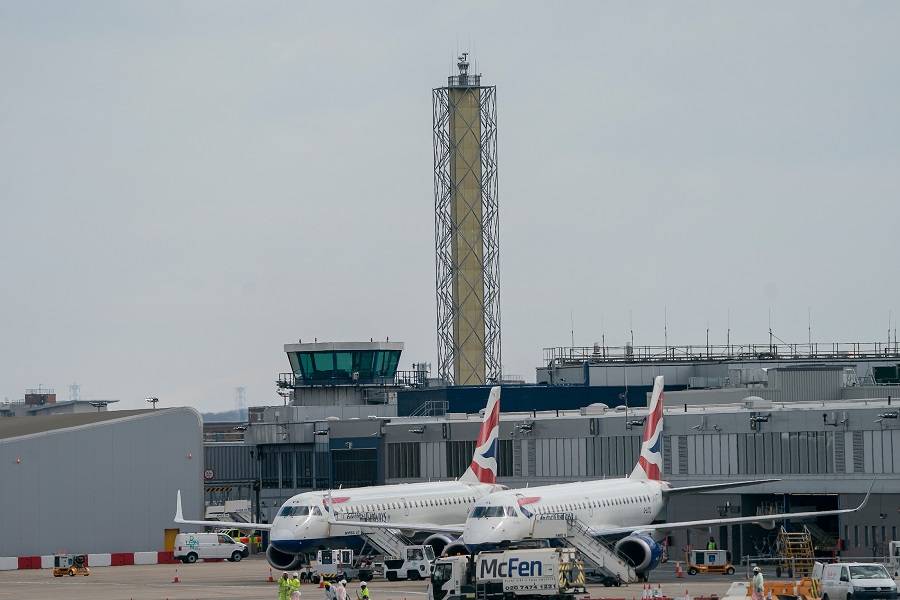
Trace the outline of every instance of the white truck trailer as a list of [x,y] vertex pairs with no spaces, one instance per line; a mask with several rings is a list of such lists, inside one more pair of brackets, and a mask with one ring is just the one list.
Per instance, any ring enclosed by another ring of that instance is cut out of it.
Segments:
[[576,595],[585,593],[584,565],[573,548],[540,548],[536,549],[517,549],[483,552],[475,556],[457,556],[441,558],[435,562],[429,587],[429,600],[501,600],[511,598],[526,600],[530,598],[536,599],[557,598],[564,600],[573,600]]

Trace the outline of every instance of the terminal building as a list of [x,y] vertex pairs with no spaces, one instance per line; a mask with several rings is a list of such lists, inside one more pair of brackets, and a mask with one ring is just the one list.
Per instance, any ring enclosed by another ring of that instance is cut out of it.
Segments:
[[[731,359],[698,357],[694,360],[627,362],[618,356],[606,363],[607,375],[627,369],[629,392],[606,405],[586,395],[566,407],[548,408],[572,399],[571,389],[624,390],[617,380],[604,387],[598,379],[604,362],[575,368],[561,364],[555,373],[588,372],[588,383],[503,386],[501,427],[498,454],[499,482],[512,488],[628,475],[637,460],[649,386],[639,385],[658,373],[666,376],[664,454],[664,472],[673,486],[770,478],[780,481],[723,493],[677,498],[670,503],[666,521],[851,507],[859,503],[874,479],[873,497],[862,511],[807,524],[819,548],[842,549],[844,556],[882,555],[900,523],[900,387],[896,383],[898,356],[863,354],[808,358],[786,357],[780,347],[773,355]],[[206,468],[215,475],[208,482],[207,503],[253,497],[260,518],[270,520],[284,500],[301,491],[453,478],[460,476],[470,462],[488,387],[445,388],[422,372],[411,376],[389,369],[356,372],[354,352],[396,352],[396,358],[372,360],[396,369],[403,348],[372,342],[372,347],[335,344],[330,351],[324,345],[285,346],[293,371],[289,406],[254,407],[240,442],[206,442]],[[738,557],[771,552],[775,532],[748,525],[674,533],[670,542],[678,547],[698,543],[711,535]],[[397,416],[402,396],[422,398],[416,409]],[[303,354],[333,351],[331,359]],[[306,402],[316,396],[328,398],[326,404]],[[530,407],[524,389],[538,398]],[[456,401],[472,410],[454,410]],[[442,389],[445,400],[433,400]]]

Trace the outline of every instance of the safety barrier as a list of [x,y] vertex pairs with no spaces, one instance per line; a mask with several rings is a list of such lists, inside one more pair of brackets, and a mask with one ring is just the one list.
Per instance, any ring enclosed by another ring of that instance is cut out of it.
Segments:
[[[164,564],[180,564],[180,560],[174,557],[172,552],[162,551],[147,551],[143,552],[107,553],[93,553],[87,555],[87,567],[99,567]],[[54,555],[42,555],[40,556],[5,557],[0,557],[0,571],[13,570],[40,569],[52,569],[54,565]],[[209,559],[220,563],[223,559]]]

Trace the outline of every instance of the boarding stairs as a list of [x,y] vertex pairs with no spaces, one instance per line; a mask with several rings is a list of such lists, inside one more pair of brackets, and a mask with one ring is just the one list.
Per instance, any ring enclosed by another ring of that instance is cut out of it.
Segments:
[[567,524],[568,528],[566,539],[569,544],[580,552],[589,562],[594,564],[596,568],[605,573],[610,577],[618,579],[623,583],[633,583],[639,580],[638,575],[630,564],[621,558],[612,546],[598,537],[593,535],[591,529],[578,520],[568,520]]
[[837,550],[838,540],[834,535],[827,532],[815,523],[809,523],[803,526],[808,530],[811,535],[813,544],[814,551],[818,550],[820,554],[824,551],[829,552],[833,550]]
[[781,571],[789,574],[791,578],[807,577],[811,574],[814,562],[814,552],[811,533],[805,526],[802,531],[794,532],[788,531],[785,527],[781,527],[777,540],[777,554],[780,560],[778,566]]
[[403,556],[403,548],[411,543],[406,537],[402,535],[398,529],[384,528],[374,528],[366,530],[364,529],[362,533],[370,544],[386,556]]

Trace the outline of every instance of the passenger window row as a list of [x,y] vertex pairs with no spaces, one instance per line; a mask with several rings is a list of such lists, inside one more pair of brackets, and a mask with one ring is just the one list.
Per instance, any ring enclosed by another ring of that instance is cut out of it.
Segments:
[[540,508],[538,512],[542,514],[564,511],[583,510],[591,508],[601,508],[649,502],[652,500],[651,496],[645,495],[631,496],[605,499],[590,501],[562,504]]
[[348,506],[344,506],[336,508],[336,512],[340,513],[357,512],[370,512],[390,510],[395,510],[403,508],[414,508],[435,507],[475,503],[475,497],[452,497],[450,498],[439,498],[411,501],[404,500],[395,502]]

